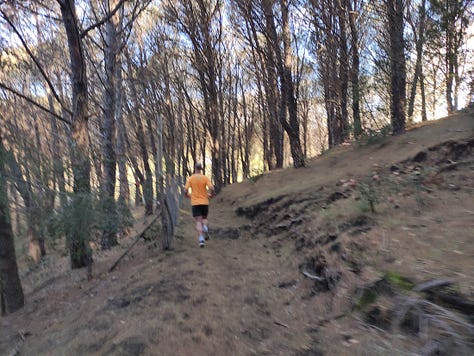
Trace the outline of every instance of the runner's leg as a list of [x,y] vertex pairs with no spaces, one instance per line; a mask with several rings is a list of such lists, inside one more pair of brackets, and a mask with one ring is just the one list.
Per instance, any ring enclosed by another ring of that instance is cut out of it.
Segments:
[[203,221],[202,216],[197,216],[195,217],[196,225],[196,230],[198,231],[198,235],[201,236],[202,236],[203,228]]
[[209,209],[208,205],[206,205],[202,207],[202,216],[203,230],[205,235],[205,239],[208,240],[209,238],[208,219],[208,209]]

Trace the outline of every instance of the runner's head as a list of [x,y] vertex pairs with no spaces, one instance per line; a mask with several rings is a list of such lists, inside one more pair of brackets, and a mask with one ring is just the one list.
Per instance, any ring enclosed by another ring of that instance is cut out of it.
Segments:
[[195,172],[198,173],[202,172],[203,168],[201,163],[196,163],[195,166]]

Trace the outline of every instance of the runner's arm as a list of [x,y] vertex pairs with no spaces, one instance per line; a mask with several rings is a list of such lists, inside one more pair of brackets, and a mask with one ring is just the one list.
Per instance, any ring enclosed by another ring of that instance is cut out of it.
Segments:
[[186,184],[182,186],[182,191],[183,195],[184,195],[189,198],[190,197],[189,190],[190,185],[189,182],[189,178],[186,182]]
[[208,194],[208,195],[210,198],[214,197],[215,193],[215,188],[213,184],[212,183],[208,177],[207,187],[209,191]]
[[211,198],[215,196],[215,191],[214,186],[210,186],[212,187],[208,187],[209,191],[208,194],[209,198]]

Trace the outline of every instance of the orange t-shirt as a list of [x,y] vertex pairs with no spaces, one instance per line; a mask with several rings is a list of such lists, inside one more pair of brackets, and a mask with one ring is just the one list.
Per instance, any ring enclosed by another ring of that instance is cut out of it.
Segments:
[[209,199],[207,193],[208,188],[212,189],[213,186],[209,178],[204,175],[197,173],[195,173],[187,179],[185,187],[186,191],[189,191],[189,188],[191,188],[191,205],[209,205]]

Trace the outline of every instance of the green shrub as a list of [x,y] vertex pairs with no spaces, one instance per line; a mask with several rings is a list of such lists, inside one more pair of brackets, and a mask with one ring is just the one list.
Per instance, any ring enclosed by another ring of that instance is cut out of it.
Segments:
[[357,188],[361,199],[358,204],[363,213],[369,210],[373,213],[375,213],[375,205],[379,202],[377,194],[372,184],[370,183],[360,183]]

